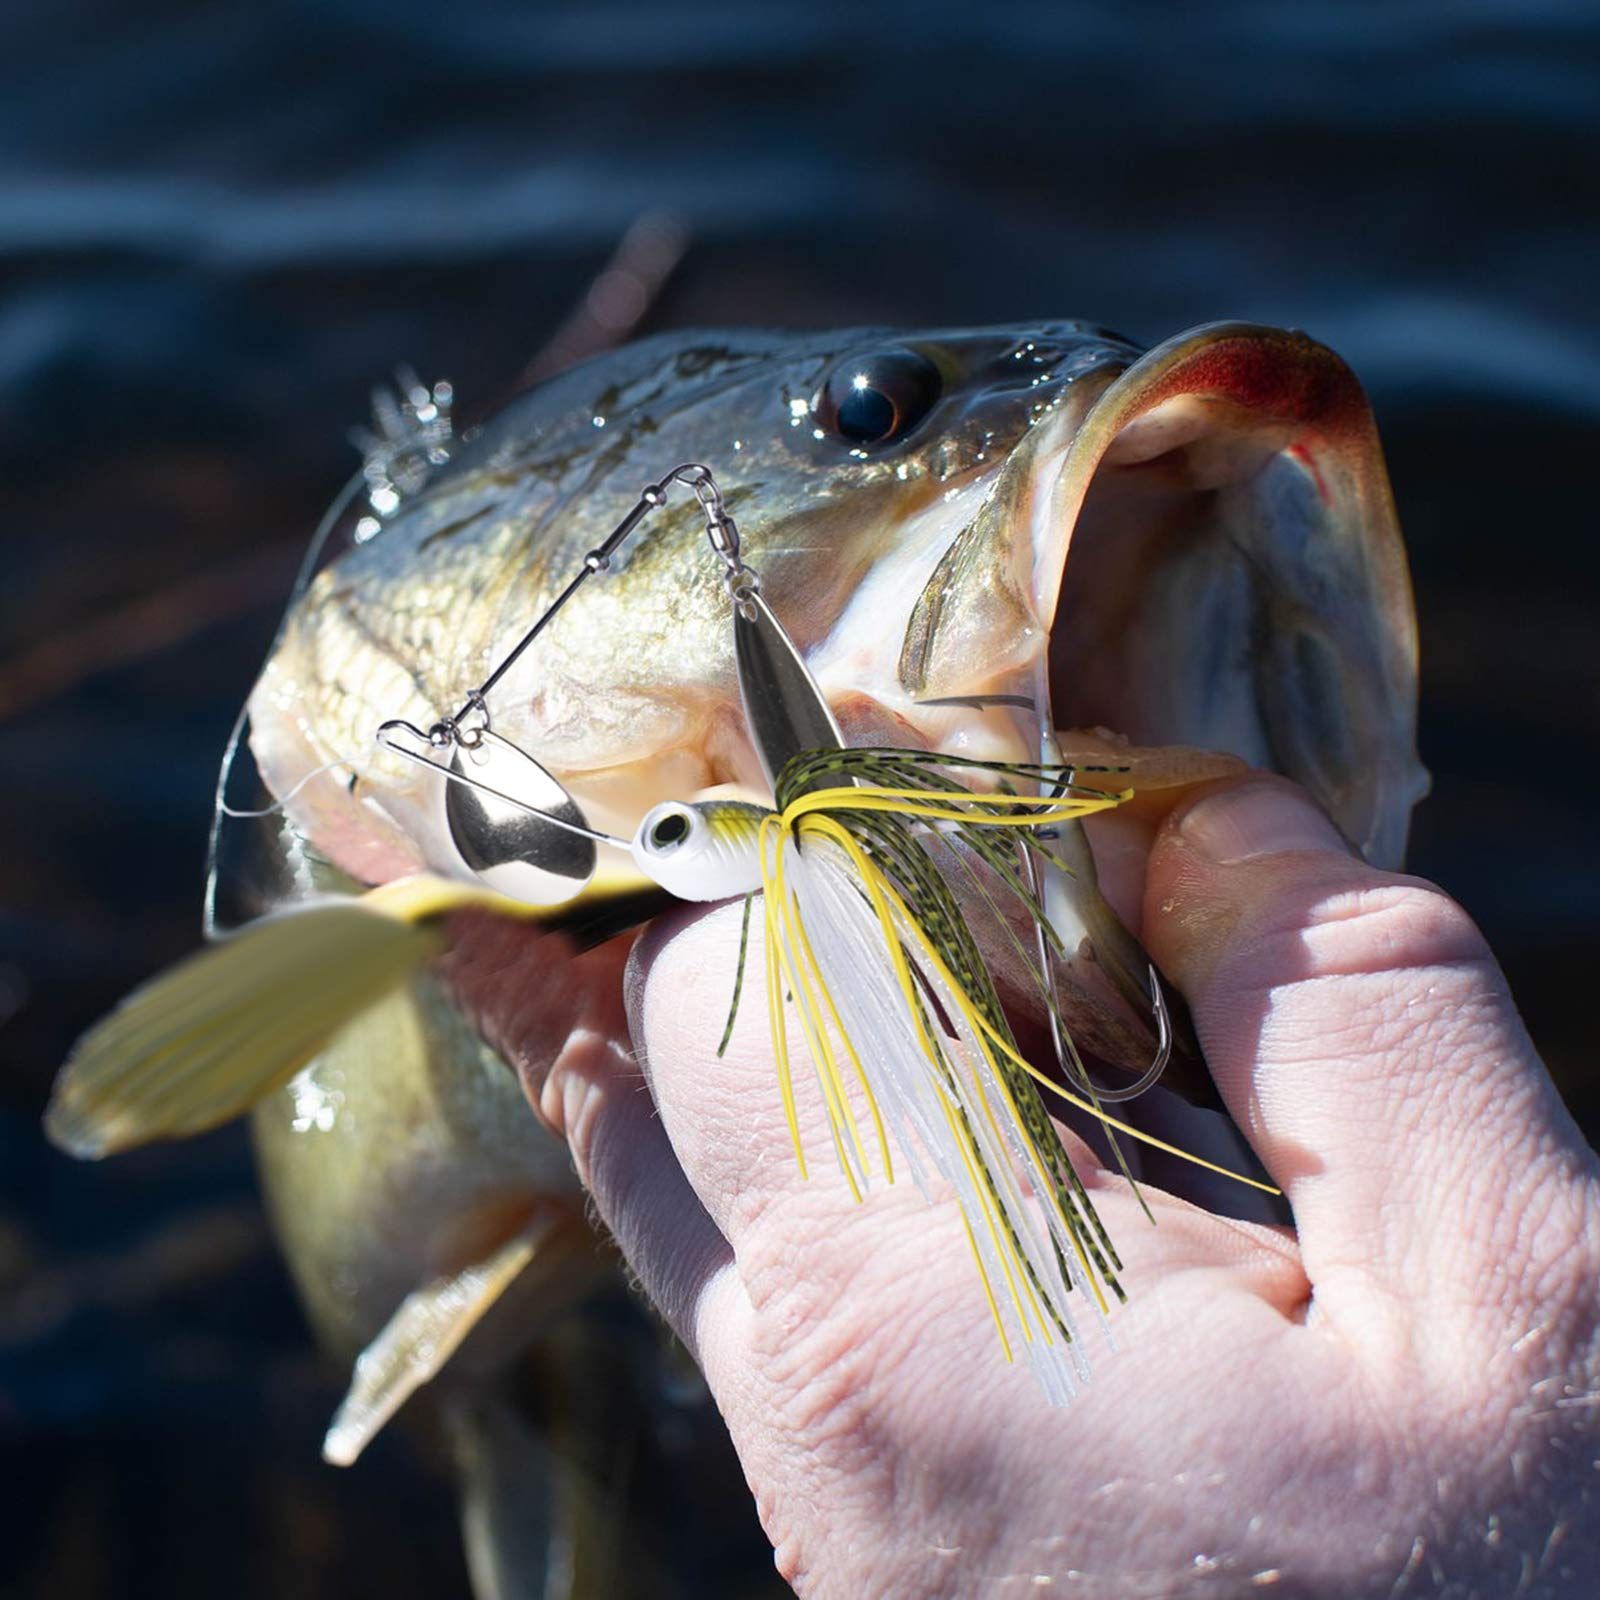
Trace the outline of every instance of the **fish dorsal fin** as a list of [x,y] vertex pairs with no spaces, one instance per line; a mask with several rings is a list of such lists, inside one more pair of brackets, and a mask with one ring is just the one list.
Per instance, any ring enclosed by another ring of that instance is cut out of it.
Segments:
[[389,911],[363,902],[321,901],[268,916],[169,969],[138,989],[79,1040],[58,1077],[44,1123],[54,1143],[79,1157],[103,1157],[157,1139],[197,1134],[240,1114],[292,1077],[334,1034],[438,950],[439,934],[420,924],[409,906]]
[[434,1378],[485,1314],[532,1260],[563,1220],[553,1209],[544,1209],[484,1259],[432,1281],[408,1295],[386,1325],[357,1358],[349,1390],[325,1436],[322,1456],[333,1465],[351,1465],[402,1404],[420,1387]]

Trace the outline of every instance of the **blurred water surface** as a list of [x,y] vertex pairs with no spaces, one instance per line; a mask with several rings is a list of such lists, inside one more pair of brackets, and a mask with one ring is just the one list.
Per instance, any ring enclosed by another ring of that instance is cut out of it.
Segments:
[[[315,1461],[338,1378],[317,1365],[263,1231],[238,1132],[86,1170],[45,1149],[36,1122],[52,1071],[74,1034],[132,982],[193,944],[213,765],[271,631],[294,548],[354,463],[345,434],[397,360],[453,378],[467,413],[504,397],[641,213],[669,211],[690,230],[690,251],[645,325],[969,323],[1079,314],[1152,341],[1202,320],[1237,316],[1303,327],[1348,357],[1372,391],[1415,564],[1424,641],[1423,751],[1437,782],[1416,823],[1414,864],[1467,902],[1500,950],[1531,1026],[1593,1138],[1600,1126],[1586,1003],[1600,943],[1600,855],[1593,842],[1600,739],[1595,476],[1600,447],[1600,11],[1576,0],[1167,5],[745,4],[176,4],[11,0],[0,22],[0,497],[8,574],[0,594],[0,1430],[0,1586],[22,1596],[462,1592],[452,1512],[422,1458],[400,1437],[342,1476]],[[81,672],[90,645],[134,657],[113,672]]]

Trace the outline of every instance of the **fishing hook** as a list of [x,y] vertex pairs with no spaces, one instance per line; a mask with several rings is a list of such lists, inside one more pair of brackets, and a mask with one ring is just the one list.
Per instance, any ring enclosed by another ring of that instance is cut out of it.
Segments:
[[[1051,943],[1043,922],[1036,922],[1035,931],[1040,967],[1049,1000],[1048,1025],[1057,1062],[1064,1076],[1080,1081],[1099,1101],[1112,1104],[1125,1103],[1145,1094],[1159,1079],[1172,1057],[1173,1031],[1163,980],[1153,962],[1147,961],[1151,1011],[1157,1037],[1155,1055],[1134,1083],[1114,1090],[1091,1084],[1084,1063],[1064,1028],[1054,998]],[[1043,903],[1043,881],[1040,867],[1032,851],[1023,850],[1031,891]],[[1067,766],[1064,779],[1052,784],[1052,799],[1072,789],[1077,769]],[[1059,836],[1054,828],[1034,829],[1034,836],[1043,841]]]

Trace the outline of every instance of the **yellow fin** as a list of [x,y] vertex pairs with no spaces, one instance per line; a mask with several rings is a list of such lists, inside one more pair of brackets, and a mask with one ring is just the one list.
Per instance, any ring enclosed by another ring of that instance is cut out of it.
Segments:
[[167,970],[135,991],[78,1041],[56,1082],[44,1126],[55,1144],[79,1157],[103,1157],[153,1140],[198,1133],[231,1119],[292,1077],[341,1028],[431,956],[439,946],[439,935],[404,915],[386,914],[366,901],[324,901],[269,916]]
[[351,1386],[325,1437],[322,1456],[332,1465],[349,1466],[411,1394],[438,1374],[475,1325],[530,1262],[560,1221],[555,1213],[545,1211],[486,1258],[451,1275],[438,1278],[407,1296],[391,1319],[356,1360]]
[[176,965],[136,990],[79,1039],[57,1079],[44,1124],[53,1143],[81,1159],[107,1156],[155,1140],[201,1133],[241,1114],[292,1077],[341,1029],[440,949],[437,919],[472,906],[503,916],[560,925],[576,912],[591,911],[656,888],[626,866],[608,868],[572,903],[556,907],[529,906],[483,887],[422,873],[396,879],[355,899],[320,900],[274,912]]

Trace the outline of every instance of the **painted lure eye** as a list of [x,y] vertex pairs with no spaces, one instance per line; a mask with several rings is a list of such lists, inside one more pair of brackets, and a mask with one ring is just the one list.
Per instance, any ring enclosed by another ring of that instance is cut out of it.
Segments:
[[649,847],[655,852],[666,852],[675,848],[686,840],[691,831],[691,819],[686,811],[678,809],[666,810],[651,827],[648,834]]
[[885,349],[842,362],[824,382],[812,405],[819,427],[858,448],[887,445],[909,433],[931,410],[941,394],[942,382],[938,368],[928,358],[911,348]]

